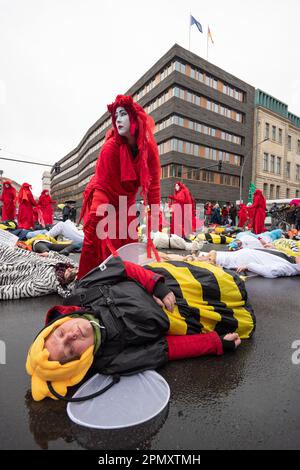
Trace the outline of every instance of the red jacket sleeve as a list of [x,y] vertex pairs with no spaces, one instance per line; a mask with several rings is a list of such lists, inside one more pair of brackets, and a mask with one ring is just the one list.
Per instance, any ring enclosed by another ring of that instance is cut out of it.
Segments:
[[109,201],[108,197],[103,191],[95,189],[93,193],[91,208],[90,210],[92,213],[97,211],[97,208],[101,205],[105,205],[109,203]]
[[28,196],[28,200],[33,206],[37,207],[38,204],[37,203],[33,197],[32,194],[29,193]]
[[126,273],[128,277],[137,281],[146,289],[149,294],[153,294],[153,291],[157,283],[162,281],[165,279],[160,275],[144,268],[132,262],[124,261],[123,263],[125,267]]
[[148,162],[149,168],[152,178],[148,193],[148,204],[151,205],[157,204],[160,205],[160,198],[161,200],[160,189],[161,169],[159,155],[155,153],[151,149],[149,157]]
[[223,355],[223,350],[222,343],[220,338],[216,332],[210,332],[212,333],[203,334],[180,336],[167,336],[166,338],[168,345],[168,357],[169,361],[175,360],[202,356],[207,355]]

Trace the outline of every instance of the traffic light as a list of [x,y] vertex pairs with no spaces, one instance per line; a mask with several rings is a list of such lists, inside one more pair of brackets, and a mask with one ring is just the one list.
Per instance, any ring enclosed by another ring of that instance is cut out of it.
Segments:
[[59,174],[61,170],[61,168],[59,164],[60,163],[55,163],[53,167],[55,174]]
[[222,171],[222,162],[221,159],[218,163],[218,171]]

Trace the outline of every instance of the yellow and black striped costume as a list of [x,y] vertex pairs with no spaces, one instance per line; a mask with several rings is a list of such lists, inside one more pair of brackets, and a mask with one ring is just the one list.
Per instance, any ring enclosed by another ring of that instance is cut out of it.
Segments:
[[231,332],[237,332],[241,338],[249,338],[255,330],[255,317],[252,309],[247,300],[247,294],[244,283],[237,274],[203,262],[185,262],[171,261],[154,263],[146,267],[156,273],[163,275],[166,283],[176,296],[176,304],[173,314],[164,309],[169,318],[170,326],[169,333],[173,335],[183,335],[214,331],[221,335]]
[[190,239],[192,241],[196,240],[199,241],[206,241],[213,244],[222,244],[226,245],[232,243],[234,240],[234,238],[226,236],[222,234],[218,234],[208,233],[204,234],[203,232],[203,234],[199,234],[196,236],[191,236]]

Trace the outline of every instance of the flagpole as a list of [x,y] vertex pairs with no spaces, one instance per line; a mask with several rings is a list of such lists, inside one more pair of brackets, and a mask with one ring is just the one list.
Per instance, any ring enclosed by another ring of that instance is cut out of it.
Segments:
[[190,10],[189,21],[189,52],[191,49],[191,12]]
[[208,30],[207,31],[207,60],[208,62],[209,52],[209,43]]

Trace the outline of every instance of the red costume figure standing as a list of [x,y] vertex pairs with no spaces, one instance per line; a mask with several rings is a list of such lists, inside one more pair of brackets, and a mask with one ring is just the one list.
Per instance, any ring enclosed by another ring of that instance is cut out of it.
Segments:
[[248,209],[246,205],[241,203],[240,206],[240,208],[238,212],[238,226],[239,228],[243,228],[249,218],[248,211]]
[[172,200],[171,211],[172,209],[172,217],[170,231],[171,234],[175,234],[179,236],[184,237],[189,235],[196,230],[195,205],[195,201],[187,187],[181,182],[177,182],[175,185],[174,195],[168,197]]
[[39,198],[38,204],[40,209],[42,213],[43,219],[45,225],[52,225],[53,223],[53,205],[57,202],[53,200],[52,199],[49,193],[49,190],[43,190]]
[[20,228],[28,230],[34,227],[34,219],[33,208],[37,206],[37,204],[33,197],[31,190],[32,187],[27,183],[24,183],[21,187],[18,196],[19,209],[18,214],[18,228]]
[[264,196],[263,195],[262,191],[258,190],[256,190],[254,194],[254,198],[252,207],[251,208],[253,211],[253,232],[256,234],[260,234],[266,231],[265,225],[266,213],[266,200]]
[[[126,244],[137,241],[137,229],[132,229],[132,223],[138,224],[136,216],[136,196],[140,186],[141,192],[145,205],[157,205],[157,218],[160,201],[160,179],[161,173],[158,149],[153,135],[154,121],[144,110],[141,106],[134,102],[131,96],[118,95],[114,103],[107,108],[112,117],[113,128],[107,133],[105,142],[100,152],[96,166],[96,171],[85,191],[81,215],[84,219],[84,241],[79,268],[78,279],[80,279],[92,269],[96,267],[110,255],[112,251]],[[104,240],[101,232],[106,233],[106,226],[103,227],[104,217],[96,214],[97,208],[101,207],[101,213],[108,204],[116,210],[116,234],[108,233]],[[127,210],[125,211],[121,205],[121,196],[127,197]],[[127,238],[120,234],[120,230],[125,231]],[[128,226],[131,225],[130,233],[128,233]],[[121,225],[119,228],[119,216]]]
[[0,195],[0,199],[3,203],[2,208],[2,221],[14,220],[16,216],[16,191],[12,184],[9,180],[5,180],[3,184],[3,191],[1,197]]

